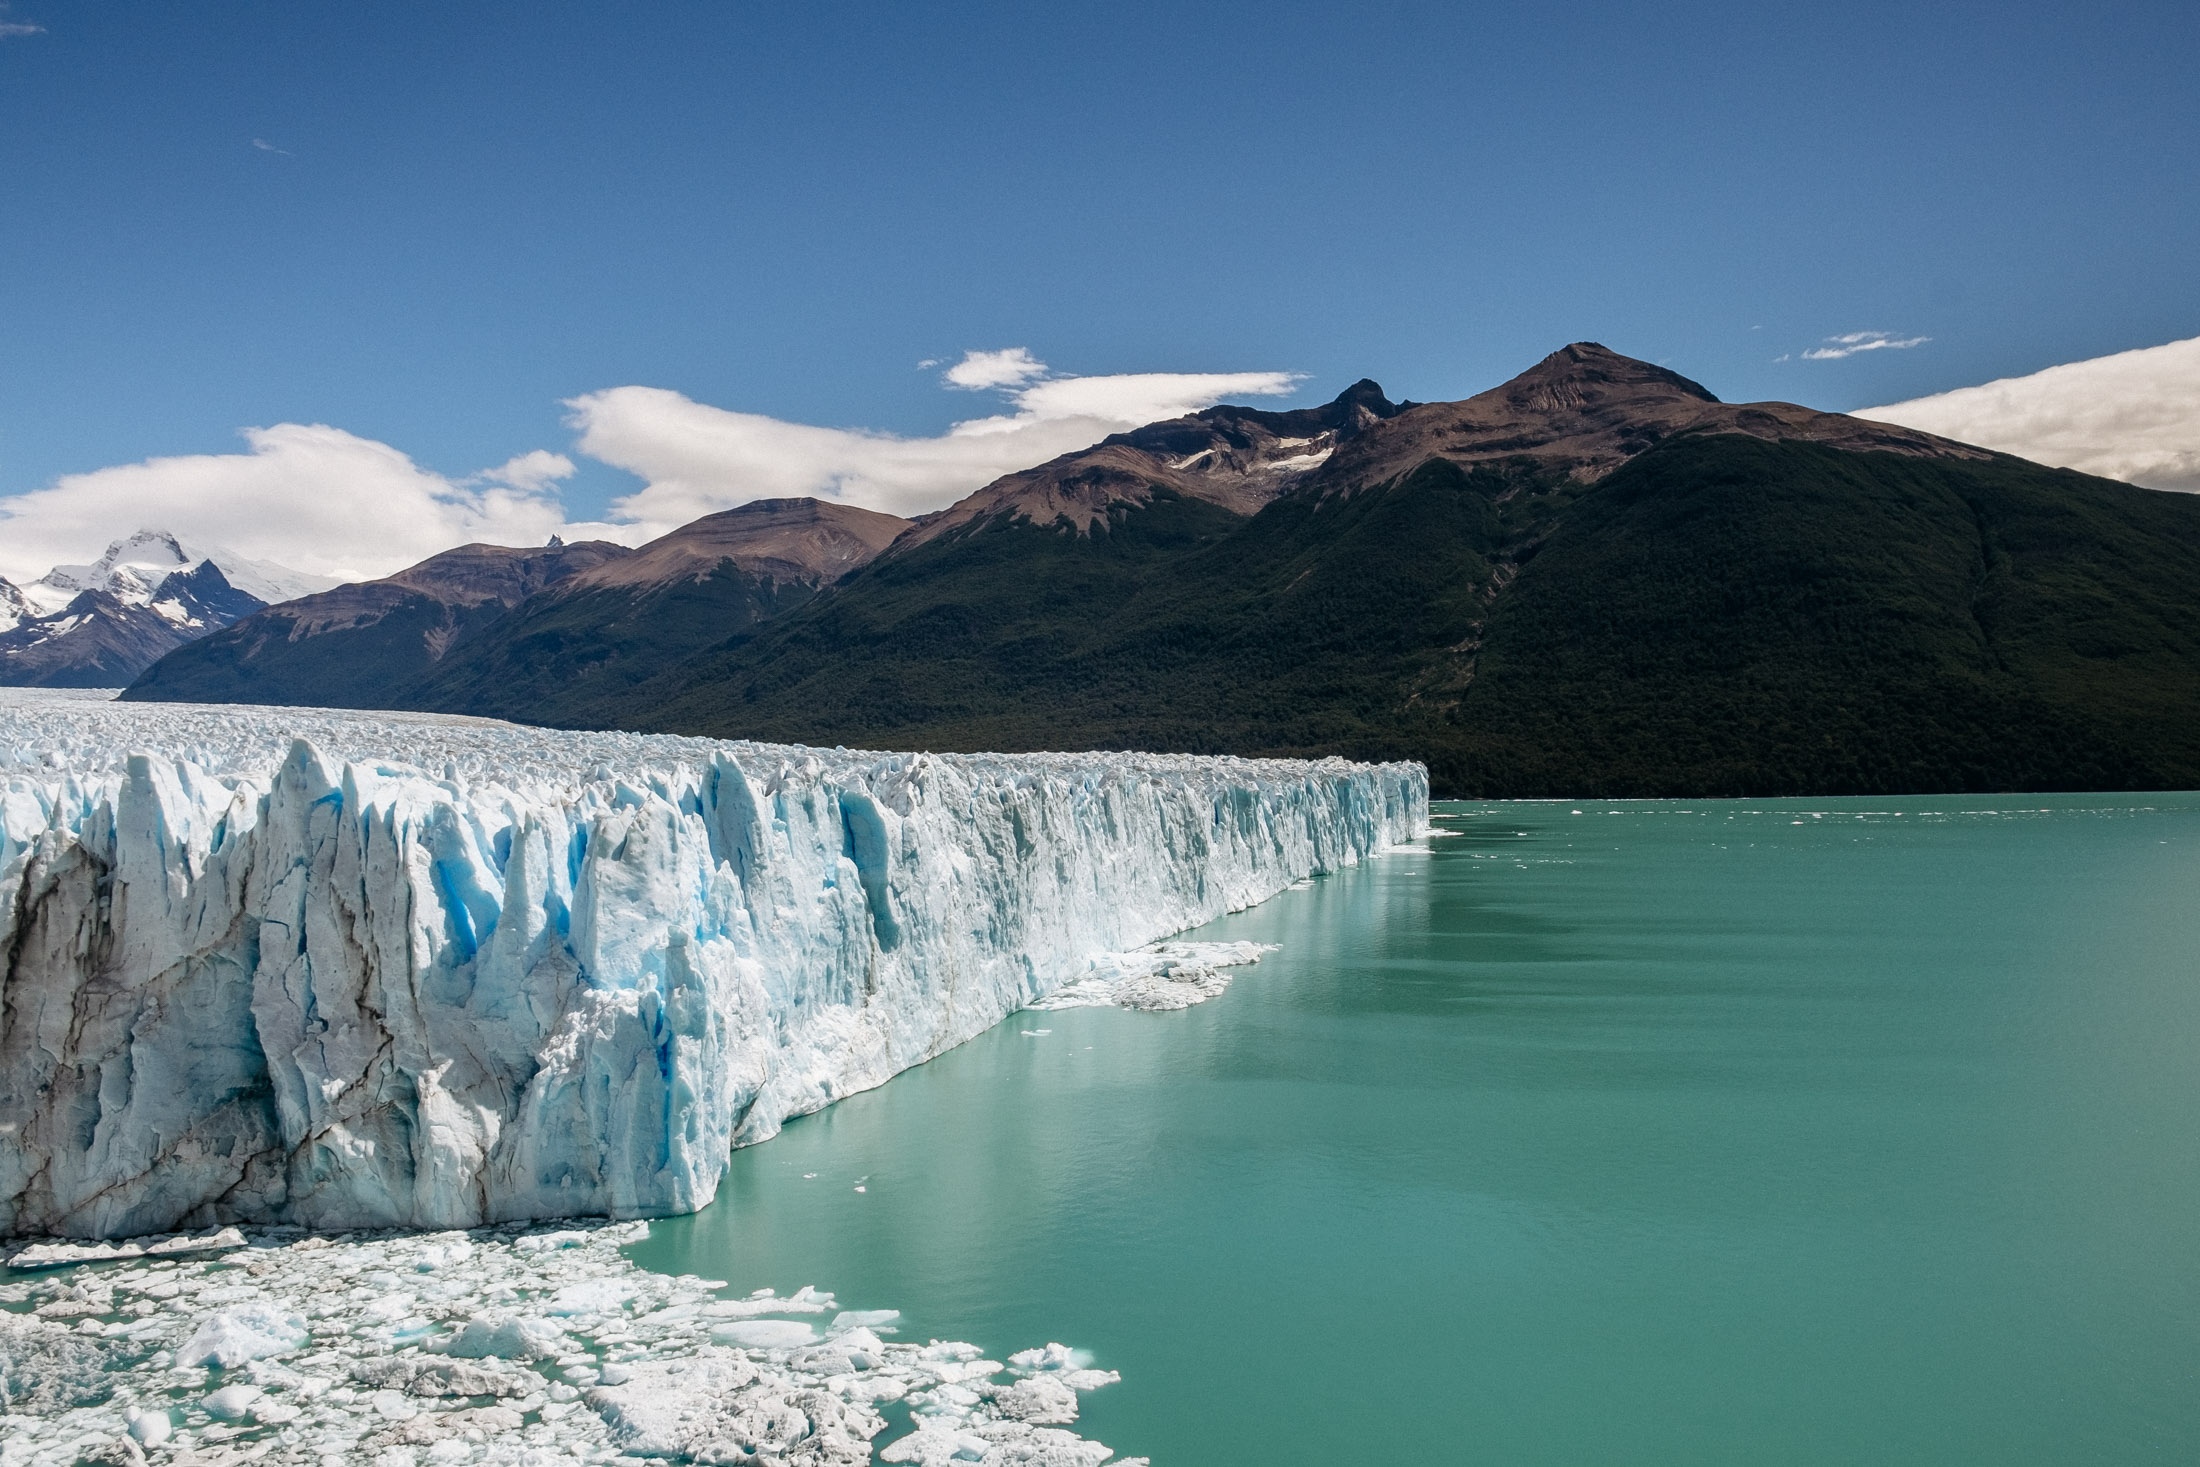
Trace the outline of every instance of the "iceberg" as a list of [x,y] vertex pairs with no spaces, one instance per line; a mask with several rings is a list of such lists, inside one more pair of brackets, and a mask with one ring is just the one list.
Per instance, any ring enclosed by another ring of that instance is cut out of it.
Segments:
[[563,732],[436,715],[121,703],[8,689],[0,711],[0,1232],[114,1239],[236,1223],[453,1230],[506,1221],[691,1212],[712,1200],[730,1150],[938,1054],[1146,945],[1423,834],[1429,801],[1423,767],[1114,753],[999,755],[892,754],[624,733]]

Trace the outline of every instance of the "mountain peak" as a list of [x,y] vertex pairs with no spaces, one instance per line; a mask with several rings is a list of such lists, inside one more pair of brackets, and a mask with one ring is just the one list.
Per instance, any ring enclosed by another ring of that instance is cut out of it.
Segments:
[[1599,343],[1583,341],[1564,346],[1496,390],[1533,412],[1580,408],[1601,400],[1675,397],[1716,404],[1721,400],[1700,384],[1660,366],[1617,353]]
[[1348,387],[1333,400],[1332,407],[1345,408],[1364,407],[1379,418],[1387,418],[1395,415],[1404,405],[1390,402],[1380,385],[1371,378],[1362,378]]
[[899,517],[842,503],[799,497],[756,500],[702,517],[574,579],[571,592],[612,587],[644,588],[706,578],[727,560],[750,575],[778,583],[826,584],[876,556],[910,525]]
[[1774,441],[1813,441],[1844,449],[1884,451],[1931,457],[1984,457],[1983,452],[1923,434],[1785,403],[1726,404],[1699,383],[1660,366],[1620,354],[1598,342],[1582,341],[1563,346],[1511,380],[1463,401],[1415,405],[1344,443],[1316,482],[1323,493],[1348,492],[1394,478],[1432,457],[1467,463],[1531,459],[1565,466],[1578,480],[1596,481],[1632,457],[1681,432],[1738,433]]

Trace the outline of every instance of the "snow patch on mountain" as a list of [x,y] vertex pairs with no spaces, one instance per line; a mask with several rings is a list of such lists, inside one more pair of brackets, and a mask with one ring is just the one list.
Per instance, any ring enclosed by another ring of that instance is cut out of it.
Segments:
[[730,1149],[938,1054],[1120,955],[1422,834],[1429,813],[1423,767],[1133,754],[942,755],[873,753],[629,734],[563,732],[428,715],[107,702],[12,691],[0,700],[0,1117],[0,1230],[111,1237],[233,1222],[462,1228],[505,1219],[688,1212],[711,1201]]
[[268,562],[251,560],[219,547],[189,545],[165,530],[143,529],[124,539],[112,543],[98,560],[86,565],[59,565],[21,589],[22,598],[40,615],[60,611],[85,590],[102,590],[128,605],[147,606],[181,624],[181,615],[164,610],[158,594],[170,575],[194,569],[211,559],[231,587],[269,605],[331,587],[335,582]]

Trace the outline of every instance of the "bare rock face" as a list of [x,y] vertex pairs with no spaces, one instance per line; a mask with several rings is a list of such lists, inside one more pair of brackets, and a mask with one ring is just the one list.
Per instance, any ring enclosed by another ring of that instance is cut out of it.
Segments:
[[897,516],[809,498],[759,500],[700,518],[649,543],[634,552],[577,574],[560,590],[565,594],[613,588],[642,590],[705,577],[724,563],[772,583],[827,584],[875,557],[910,526]]
[[1501,386],[1459,402],[1414,405],[1342,447],[1320,477],[1323,492],[1347,493],[1394,478],[1433,457],[1468,464],[1522,457],[1565,466],[1581,479],[1596,480],[1660,441],[1684,432],[1740,433],[1773,441],[1806,441],[1849,450],[1879,450],[1924,457],[1989,459],[1989,452],[1916,431],[1784,403],[1725,404],[1691,379],[1587,341],[1566,346]]
[[1211,503],[1238,515],[1250,515],[1321,468],[1340,447],[1411,406],[1391,403],[1376,382],[1362,379],[1323,407],[1279,412],[1224,405],[1112,436],[1095,446],[996,481],[939,513],[922,517],[895,548],[895,554],[1002,516],[1041,526],[1063,522],[1083,534],[1107,518],[1112,505],[1146,505],[1157,488]]

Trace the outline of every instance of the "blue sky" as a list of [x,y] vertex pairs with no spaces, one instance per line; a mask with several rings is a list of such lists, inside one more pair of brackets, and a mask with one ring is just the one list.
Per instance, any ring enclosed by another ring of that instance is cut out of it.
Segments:
[[[1419,400],[1469,395],[1577,338],[1670,364],[1732,400],[1778,397],[1836,409],[1888,402],[2200,333],[2200,108],[2193,105],[2200,8],[2192,5],[1242,5],[222,4],[12,0],[0,28],[0,198],[0,496],[150,456],[238,453],[240,428],[326,423],[454,479],[533,450],[570,455],[563,502],[581,520],[637,487],[630,474],[575,452],[565,400],[634,385],[740,413],[921,436],[999,406],[951,394],[920,363],[1020,345],[1066,374],[1300,372],[1303,402],[1366,375]],[[1921,344],[1807,361],[1802,353],[1862,331]]]

